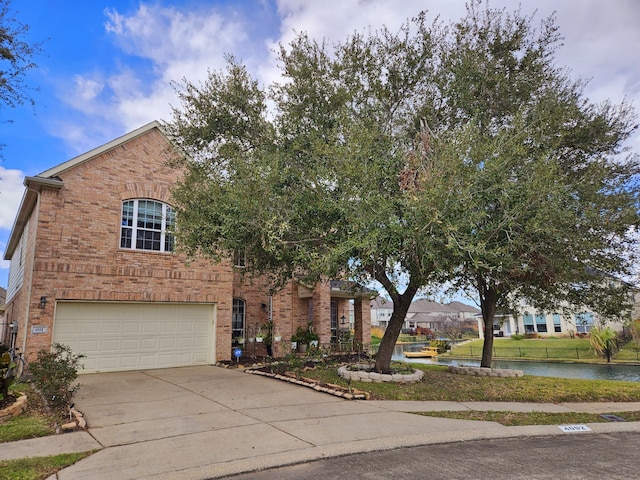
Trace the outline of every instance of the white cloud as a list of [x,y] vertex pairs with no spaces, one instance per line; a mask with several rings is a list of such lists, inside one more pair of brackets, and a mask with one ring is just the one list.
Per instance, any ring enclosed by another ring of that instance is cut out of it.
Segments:
[[0,229],[11,229],[24,192],[23,180],[25,175],[22,171],[15,169],[6,169],[0,166]]
[[24,191],[23,181],[25,173],[20,170],[14,169],[6,169],[0,166],[0,271],[0,286],[6,287],[7,283],[8,271],[10,266],[10,262],[4,260],[4,254],[6,247],[6,239],[13,225]]
[[62,88],[65,103],[82,116],[81,120],[70,118],[53,123],[48,127],[51,133],[62,138],[79,152],[90,142],[89,148],[109,139],[101,134],[116,136],[156,119],[168,119],[171,105],[177,102],[171,82],[186,78],[193,82],[205,80],[208,69],[221,69],[225,64],[224,53],[232,53],[241,58],[265,57],[254,54],[253,49],[266,51],[264,42],[257,45],[249,41],[248,26],[240,16],[217,10],[213,7],[189,10],[142,3],[132,15],[126,15],[112,9],[105,10],[106,21],[104,26],[114,42],[127,57],[120,59],[116,70],[78,73],[73,77],[73,88],[69,91]]
[[[384,24],[392,31],[422,10],[427,10],[429,21],[439,15],[444,24],[465,16],[464,2],[445,0],[326,0],[317,3],[304,0],[276,0],[276,11],[264,12],[274,4],[257,1],[246,4],[234,2],[212,6],[206,2],[187,2],[178,7],[164,7],[155,3],[141,3],[133,13],[127,14],[111,9],[105,10],[105,29],[125,57],[119,59],[117,71],[81,72],[75,76],[74,87],[67,101],[84,118],[75,121],[76,128],[58,128],[58,133],[75,142],[79,137],[92,138],[99,132],[117,135],[155,119],[169,119],[170,104],[177,104],[171,82],[185,78],[194,83],[206,79],[207,71],[225,67],[224,53],[232,53],[246,64],[251,72],[265,83],[275,80],[279,73],[271,50],[294,39],[295,32],[307,32],[311,37],[331,43],[341,41],[355,31],[377,30]],[[635,0],[619,0],[605,4],[595,0],[521,0],[522,12],[529,15],[536,11],[535,24],[557,10],[557,23],[566,42],[557,52],[558,65],[570,68],[573,76],[591,79],[585,92],[595,103],[609,98],[617,103],[626,98],[640,108],[640,65],[636,59],[640,36],[637,21],[640,16],[640,4]],[[511,10],[518,7],[510,0],[491,0],[490,7]],[[270,30],[260,23],[265,15],[273,25]],[[637,136],[630,144],[640,145]],[[99,137],[106,142],[110,137]]]

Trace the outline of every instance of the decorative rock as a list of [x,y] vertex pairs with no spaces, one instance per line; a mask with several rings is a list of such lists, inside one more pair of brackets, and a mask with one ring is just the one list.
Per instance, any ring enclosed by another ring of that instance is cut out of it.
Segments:
[[27,405],[27,397],[24,395],[20,395],[15,402],[11,405],[1,410],[0,411],[0,420],[7,417],[11,417],[19,415],[25,409]]
[[62,425],[61,428],[64,431],[71,431],[76,429],[77,427],[78,426],[76,422],[70,422]]

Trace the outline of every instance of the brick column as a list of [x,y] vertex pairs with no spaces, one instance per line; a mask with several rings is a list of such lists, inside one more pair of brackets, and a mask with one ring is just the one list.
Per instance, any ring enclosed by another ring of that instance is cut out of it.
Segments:
[[354,331],[355,343],[362,346],[361,348],[366,351],[369,351],[371,342],[371,324],[370,303],[369,299],[360,297],[354,300]]

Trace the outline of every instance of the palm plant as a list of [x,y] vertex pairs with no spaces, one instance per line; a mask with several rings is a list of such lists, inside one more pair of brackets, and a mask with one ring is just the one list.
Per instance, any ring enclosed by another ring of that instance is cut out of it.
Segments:
[[590,344],[592,349],[598,354],[607,358],[607,362],[611,361],[612,354],[617,350],[617,333],[610,327],[603,327],[593,326],[590,331]]

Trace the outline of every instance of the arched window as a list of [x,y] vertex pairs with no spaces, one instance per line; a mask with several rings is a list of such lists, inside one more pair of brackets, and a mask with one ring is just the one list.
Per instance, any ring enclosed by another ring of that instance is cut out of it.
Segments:
[[122,207],[120,248],[166,252],[172,252],[174,248],[174,237],[172,232],[175,224],[175,212],[171,206],[158,201],[141,199],[123,201]]

